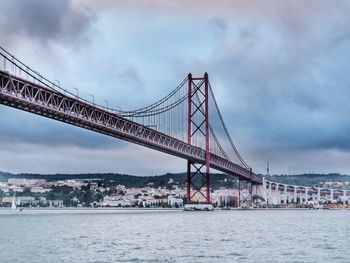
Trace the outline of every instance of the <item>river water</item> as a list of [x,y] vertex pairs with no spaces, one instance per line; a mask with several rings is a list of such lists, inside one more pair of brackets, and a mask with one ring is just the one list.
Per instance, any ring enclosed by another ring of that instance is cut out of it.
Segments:
[[41,262],[168,262],[252,262],[256,263],[267,262],[335,262],[350,263],[350,211],[332,210],[317,211],[297,210],[216,211],[212,212],[156,211],[83,210],[63,211],[43,211],[37,210],[18,212],[0,209],[0,262]]

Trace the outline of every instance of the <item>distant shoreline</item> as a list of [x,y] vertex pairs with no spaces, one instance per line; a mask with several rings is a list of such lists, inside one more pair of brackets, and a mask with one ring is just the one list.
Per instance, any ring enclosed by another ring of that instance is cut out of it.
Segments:
[[[23,208],[23,211],[181,211],[184,209],[182,208],[113,208],[95,208],[85,207],[77,208],[73,207],[71,208],[67,207],[63,208],[52,208],[42,207],[44,208],[37,207],[34,207],[30,208]],[[317,209],[303,208],[255,208],[249,209],[235,208],[231,208],[227,210],[225,210],[220,208],[216,208],[213,210],[218,211],[256,211],[279,210],[283,211],[284,210],[315,210]],[[328,209],[318,209],[321,210],[350,210],[350,208],[330,208]],[[10,207],[0,207],[0,211],[12,211]]]
[[[45,207],[41,207],[43,208],[37,207],[17,207],[24,210],[36,211],[34,210],[43,211],[80,211],[78,210],[85,211],[115,211],[165,211],[171,211],[182,210],[182,208],[124,208],[110,207],[102,208],[82,207],[78,208],[72,207],[66,207],[62,208],[52,207],[53,208]],[[3,210],[13,210],[9,207],[0,207],[0,211]]]

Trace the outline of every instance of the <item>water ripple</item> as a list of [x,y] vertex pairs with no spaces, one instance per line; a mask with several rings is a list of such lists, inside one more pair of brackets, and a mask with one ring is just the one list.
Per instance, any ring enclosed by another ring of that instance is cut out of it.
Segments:
[[350,262],[350,251],[347,245],[350,241],[349,233],[350,211],[291,211],[287,210],[273,211],[218,211],[207,213],[188,213],[180,211],[171,212],[91,211],[26,211],[22,213],[0,210],[0,262],[48,262],[89,262],[93,263],[116,262],[213,262],[273,263],[298,262],[323,263],[330,262],[341,263]]

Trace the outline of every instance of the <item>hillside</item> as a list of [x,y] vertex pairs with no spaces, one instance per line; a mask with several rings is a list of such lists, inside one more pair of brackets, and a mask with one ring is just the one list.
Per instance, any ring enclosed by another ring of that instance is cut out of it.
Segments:
[[[75,174],[25,174],[27,173],[16,174],[4,173],[0,172],[0,181],[6,181],[10,178],[42,179],[45,179],[49,181],[57,180],[72,179],[98,179],[103,181],[107,185],[112,185],[110,186],[121,184],[127,187],[143,187],[147,186],[160,187],[168,187],[175,184],[181,186],[185,186],[186,182],[186,173],[168,173],[163,175],[151,176],[137,176],[113,173]],[[225,174],[212,174],[211,179],[211,186],[215,189],[222,187],[232,188],[232,186],[236,185],[236,178]],[[203,178],[198,177],[199,180]]]
[[[6,181],[10,178],[44,179],[49,180],[47,181],[70,179],[98,179],[104,182],[108,185],[116,185],[121,184],[127,187],[144,187],[148,185],[151,185],[155,187],[168,187],[175,184],[181,186],[185,186],[186,182],[186,173],[168,173],[163,175],[149,176],[137,176],[113,173],[95,173],[73,174],[29,174],[27,173],[15,174],[0,172],[0,181]],[[332,173],[330,174],[311,174],[289,175],[277,175],[267,176],[266,178],[271,181],[294,185],[317,186],[324,184],[326,182],[350,182],[350,176],[336,173]],[[236,178],[225,174],[213,173],[211,177],[211,184],[214,189],[221,187],[225,187],[229,188],[236,187]]]

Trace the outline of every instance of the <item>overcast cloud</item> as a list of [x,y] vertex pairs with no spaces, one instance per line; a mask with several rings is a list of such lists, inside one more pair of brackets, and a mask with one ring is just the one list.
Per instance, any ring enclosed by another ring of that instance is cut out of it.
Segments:
[[[350,173],[348,162],[350,155],[350,103],[350,76],[348,72],[350,65],[350,1],[271,1],[188,1],[132,1],[8,0],[2,2],[0,21],[0,44],[47,77],[60,80],[62,86],[74,92],[73,87],[78,87],[81,95],[88,99],[90,94],[95,94],[95,100],[101,104],[107,98],[110,106],[131,109],[149,104],[168,93],[190,72],[201,75],[207,71],[219,104],[232,136],[241,153],[254,170],[263,173],[269,158],[273,173],[304,172],[335,172]],[[168,172],[185,171],[184,161],[111,138],[27,113],[0,106],[0,170],[15,172],[118,172],[134,174],[157,174]]]

